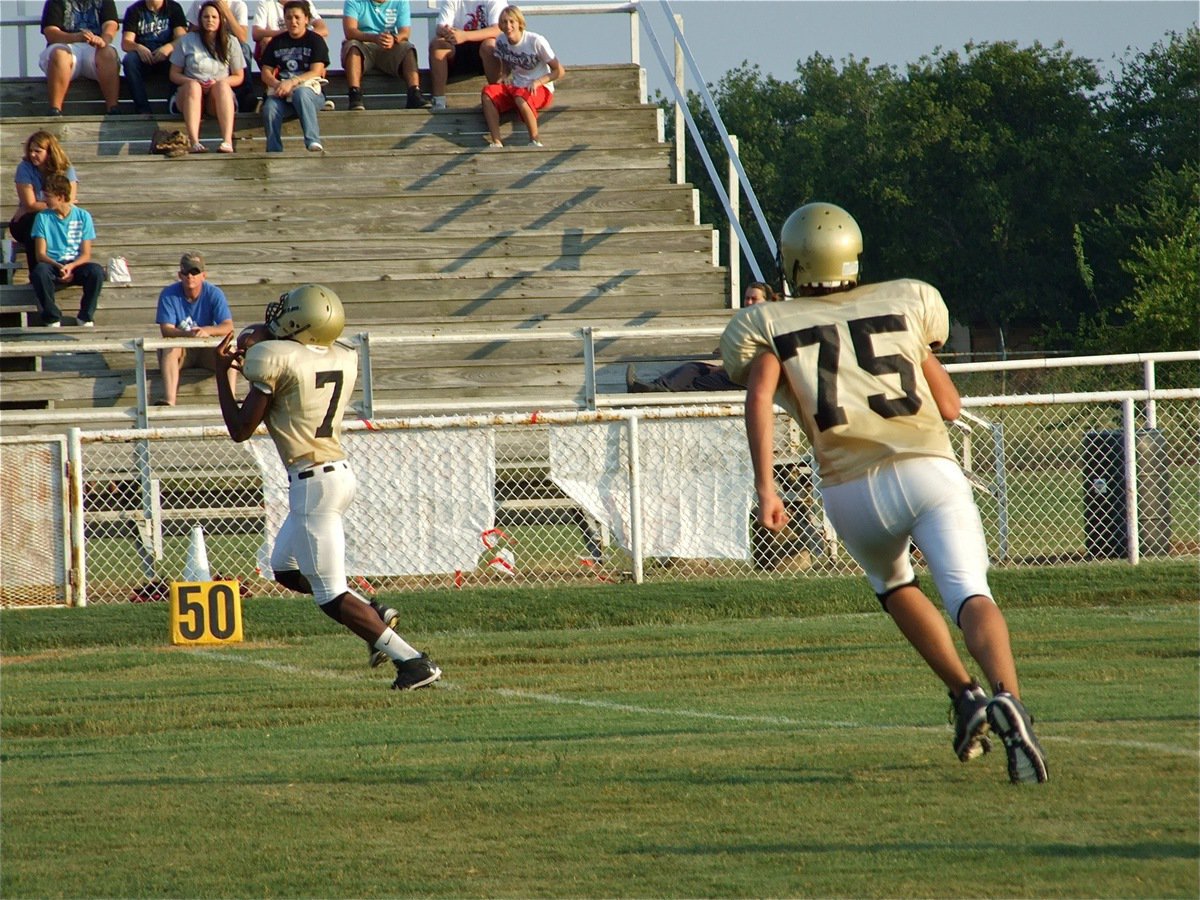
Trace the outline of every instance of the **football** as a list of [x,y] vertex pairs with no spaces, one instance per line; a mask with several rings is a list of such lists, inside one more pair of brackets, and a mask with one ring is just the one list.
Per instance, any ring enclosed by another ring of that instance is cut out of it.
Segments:
[[260,341],[272,339],[272,335],[265,323],[256,323],[247,326],[241,330],[237,337],[237,345],[238,355],[243,355],[251,347]]

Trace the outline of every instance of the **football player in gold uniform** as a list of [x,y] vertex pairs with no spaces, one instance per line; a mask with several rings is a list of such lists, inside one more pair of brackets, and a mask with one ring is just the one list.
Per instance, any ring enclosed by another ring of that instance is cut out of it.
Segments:
[[324,286],[311,284],[292,289],[266,308],[264,325],[246,328],[235,345],[230,334],[217,347],[218,371],[223,373],[239,365],[251,388],[239,405],[226,378],[219,378],[218,394],[224,421],[234,442],[246,441],[264,421],[287,470],[289,481],[289,512],[276,538],[270,561],[277,582],[289,589],[312,595],[321,610],[368,643],[371,667],[390,657],[396,667],[395,689],[408,690],[426,686],[441,678],[441,669],[394,632],[399,616],[395,609],[383,608],[351,591],[346,578],[343,516],[353,499],[357,482],[340,443],[342,420],[355,385],[358,363],[356,350],[337,341],[344,327],[344,311],[338,295]]
[[[950,317],[937,289],[910,279],[858,285],[862,232],[847,211],[829,203],[810,203],[792,213],[779,237],[782,274],[795,299],[742,309],[729,324],[722,337],[723,365],[734,380],[747,386],[745,417],[762,525],[773,532],[783,529],[789,517],[776,489],[773,472],[774,406],[777,402],[800,424],[814,447],[825,511],[851,556],[861,565],[886,612],[949,690],[955,718],[954,751],[963,762],[990,750],[989,729],[1004,741],[1011,782],[1045,782],[1046,761],[1021,700],[1007,624],[992,596],[986,577],[988,555],[981,520],[967,481],[954,457],[944,421],[958,418],[961,399],[949,375],[933,354],[947,339]],[[993,690],[991,699],[968,672],[955,647],[945,619],[920,588],[911,564],[910,543],[921,550],[948,612]]]

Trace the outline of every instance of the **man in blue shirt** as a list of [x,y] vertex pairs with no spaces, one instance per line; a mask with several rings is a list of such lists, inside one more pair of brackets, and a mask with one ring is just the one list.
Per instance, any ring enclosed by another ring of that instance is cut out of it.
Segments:
[[[221,288],[208,282],[203,255],[190,250],[181,257],[178,281],[164,288],[158,298],[156,320],[163,337],[223,337],[233,332],[234,324],[227,300]],[[159,366],[163,381],[163,398],[157,405],[176,406],[181,369],[203,367],[215,371],[215,347],[209,347],[170,348],[158,350]],[[236,384],[236,370],[228,369],[231,390]]]
[[54,297],[58,289],[67,286],[80,286],[83,290],[77,323],[91,327],[105,276],[104,267],[91,261],[91,246],[96,234],[91,214],[71,202],[72,184],[65,175],[51,174],[44,178],[43,193],[47,208],[36,214],[31,232],[34,247],[35,263],[30,278],[41,312],[41,324],[51,327],[60,327],[62,315]]

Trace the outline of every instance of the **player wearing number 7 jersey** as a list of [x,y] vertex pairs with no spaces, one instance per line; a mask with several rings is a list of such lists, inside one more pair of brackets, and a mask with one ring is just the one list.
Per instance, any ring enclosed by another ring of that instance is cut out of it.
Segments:
[[343,417],[349,403],[357,375],[357,353],[352,347],[338,342],[344,326],[344,311],[339,297],[326,287],[309,284],[292,289],[266,308],[265,324],[244,329],[235,345],[230,334],[217,346],[217,370],[223,374],[232,366],[240,367],[251,387],[247,396],[239,405],[227,381],[218,391],[223,418],[234,442],[246,441],[264,421],[287,470],[289,482],[289,511],[276,538],[270,561],[277,582],[292,590],[312,595],[323,612],[369,643],[371,666],[389,657],[397,668],[393,688],[407,690],[427,686],[441,677],[441,670],[427,656],[410,646],[393,630],[399,615],[351,591],[346,576],[343,516],[353,500],[357,481],[339,441]]
[[[921,281],[903,280],[859,286],[860,227],[846,211],[829,203],[811,203],[792,213],[779,238],[781,271],[796,300],[746,307],[728,324],[721,341],[724,365],[731,378],[747,386],[745,418],[762,524],[771,531],[781,531],[789,518],[775,486],[773,451],[776,401],[800,424],[814,447],[825,511],[848,551],[863,568],[883,607],[951,694],[955,753],[964,762],[990,750],[989,729],[1004,742],[1012,783],[1047,781],[1045,758],[1022,703],[1007,626],[987,583],[988,554],[980,517],[968,483],[954,458],[944,420],[958,418],[961,400],[948,374],[932,354],[945,342],[949,325],[947,308],[937,290]],[[911,564],[910,543],[921,550],[947,611],[993,690],[992,698],[971,677],[957,651],[945,619],[920,588]]]

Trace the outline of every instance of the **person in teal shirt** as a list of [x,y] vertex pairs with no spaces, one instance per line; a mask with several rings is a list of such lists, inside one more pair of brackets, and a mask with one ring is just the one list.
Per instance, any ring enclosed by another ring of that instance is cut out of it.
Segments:
[[409,0],[345,0],[343,11],[344,40],[340,51],[348,90],[349,110],[365,110],[361,85],[364,72],[378,70],[392,77],[401,77],[407,86],[406,109],[428,109],[431,105],[420,92],[417,52],[411,41],[411,13]]
[[60,327],[62,315],[55,298],[58,289],[68,286],[80,286],[83,290],[77,321],[82,326],[92,326],[105,276],[104,268],[91,260],[91,246],[96,234],[91,214],[71,202],[71,183],[65,175],[53,174],[45,178],[43,190],[47,208],[39,212],[35,218],[32,230],[36,261],[30,278],[41,312],[42,325]]

